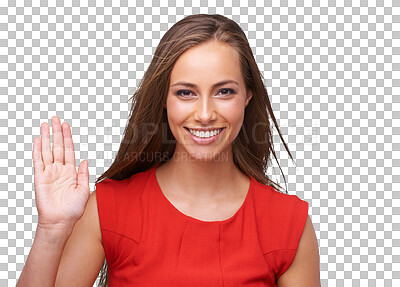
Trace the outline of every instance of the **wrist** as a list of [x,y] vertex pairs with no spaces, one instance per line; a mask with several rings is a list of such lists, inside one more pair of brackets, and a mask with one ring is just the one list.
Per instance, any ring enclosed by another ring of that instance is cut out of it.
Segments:
[[49,225],[47,224],[38,223],[35,235],[35,239],[40,239],[38,240],[43,241],[49,244],[64,244],[68,239],[72,232],[73,226],[74,225],[62,224],[53,224]]

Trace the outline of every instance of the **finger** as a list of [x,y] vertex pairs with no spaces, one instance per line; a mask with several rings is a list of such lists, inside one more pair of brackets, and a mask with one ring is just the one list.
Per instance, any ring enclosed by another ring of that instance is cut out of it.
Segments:
[[53,142],[53,146],[52,151],[53,149],[54,163],[58,162],[59,163],[64,164],[64,146],[63,135],[62,135],[60,119],[56,116],[53,116],[51,121],[52,121]]
[[87,189],[89,190],[89,177],[88,164],[88,160],[85,160],[81,162],[78,168],[78,177],[77,181],[78,185],[78,189],[84,190]]
[[70,127],[67,122],[64,122],[62,125],[62,130],[64,141],[65,159],[64,157],[65,163],[66,164],[73,164],[75,167],[75,157],[74,146],[71,132]]
[[50,135],[49,124],[45,122],[46,123],[42,123],[41,128],[41,139],[42,157],[44,165],[44,168],[49,165],[53,163],[53,154],[51,150],[50,143]]
[[35,174],[43,172],[44,166],[42,158],[41,146],[41,142],[40,138],[36,137],[34,139],[32,155],[34,171],[34,175]]

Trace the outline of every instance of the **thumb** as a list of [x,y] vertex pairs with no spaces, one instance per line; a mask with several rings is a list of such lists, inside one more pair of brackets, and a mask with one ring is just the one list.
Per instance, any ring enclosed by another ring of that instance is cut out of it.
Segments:
[[78,176],[77,180],[78,188],[85,188],[89,186],[89,176],[88,163],[88,159],[84,160],[79,164],[78,171]]

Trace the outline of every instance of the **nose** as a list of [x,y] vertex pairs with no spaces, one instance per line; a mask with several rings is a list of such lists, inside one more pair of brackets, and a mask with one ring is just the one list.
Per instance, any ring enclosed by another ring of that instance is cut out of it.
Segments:
[[207,124],[210,122],[214,121],[216,118],[216,114],[215,107],[213,101],[209,97],[205,96],[206,97],[201,97],[196,107],[195,116],[195,120],[202,123],[203,124]]

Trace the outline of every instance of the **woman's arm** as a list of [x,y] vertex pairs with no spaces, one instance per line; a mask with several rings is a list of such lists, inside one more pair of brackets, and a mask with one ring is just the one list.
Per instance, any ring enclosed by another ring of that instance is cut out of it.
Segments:
[[38,225],[34,241],[26,263],[16,286],[88,286],[93,283],[104,260],[104,252],[101,241],[101,234],[96,201],[96,193],[90,195],[88,163],[83,160],[76,171],[74,147],[70,127],[66,122],[62,126],[58,117],[52,116],[53,145],[51,147],[49,123],[41,123],[41,137],[34,139],[32,154],[34,173],[35,199],[38,212]]
[[83,216],[78,220],[73,228],[72,233],[68,234],[68,230],[60,230],[58,231],[53,228],[49,230],[37,229],[34,241],[31,250],[20,277],[17,283],[17,287],[24,286],[92,286],[95,281],[104,261],[105,255],[101,240],[101,234],[97,208],[96,195],[94,191],[90,196]]
[[320,271],[319,252],[318,243],[312,223],[310,218],[308,215],[305,225],[294,260],[285,273],[280,276],[277,282],[277,287],[320,287]]
[[90,197],[83,217],[76,223],[73,231],[64,249],[59,267],[55,286],[92,286],[95,281],[104,262],[105,254],[102,242],[101,232],[96,199],[96,192],[93,192]]
[[59,231],[54,228],[49,229],[38,226],[30,252],[20,277],[17,283],[17,287],[26,286],[54,286],[55,279],[64,247],[68,239],[70,231],[68,228],[64,228],[60,227]]

